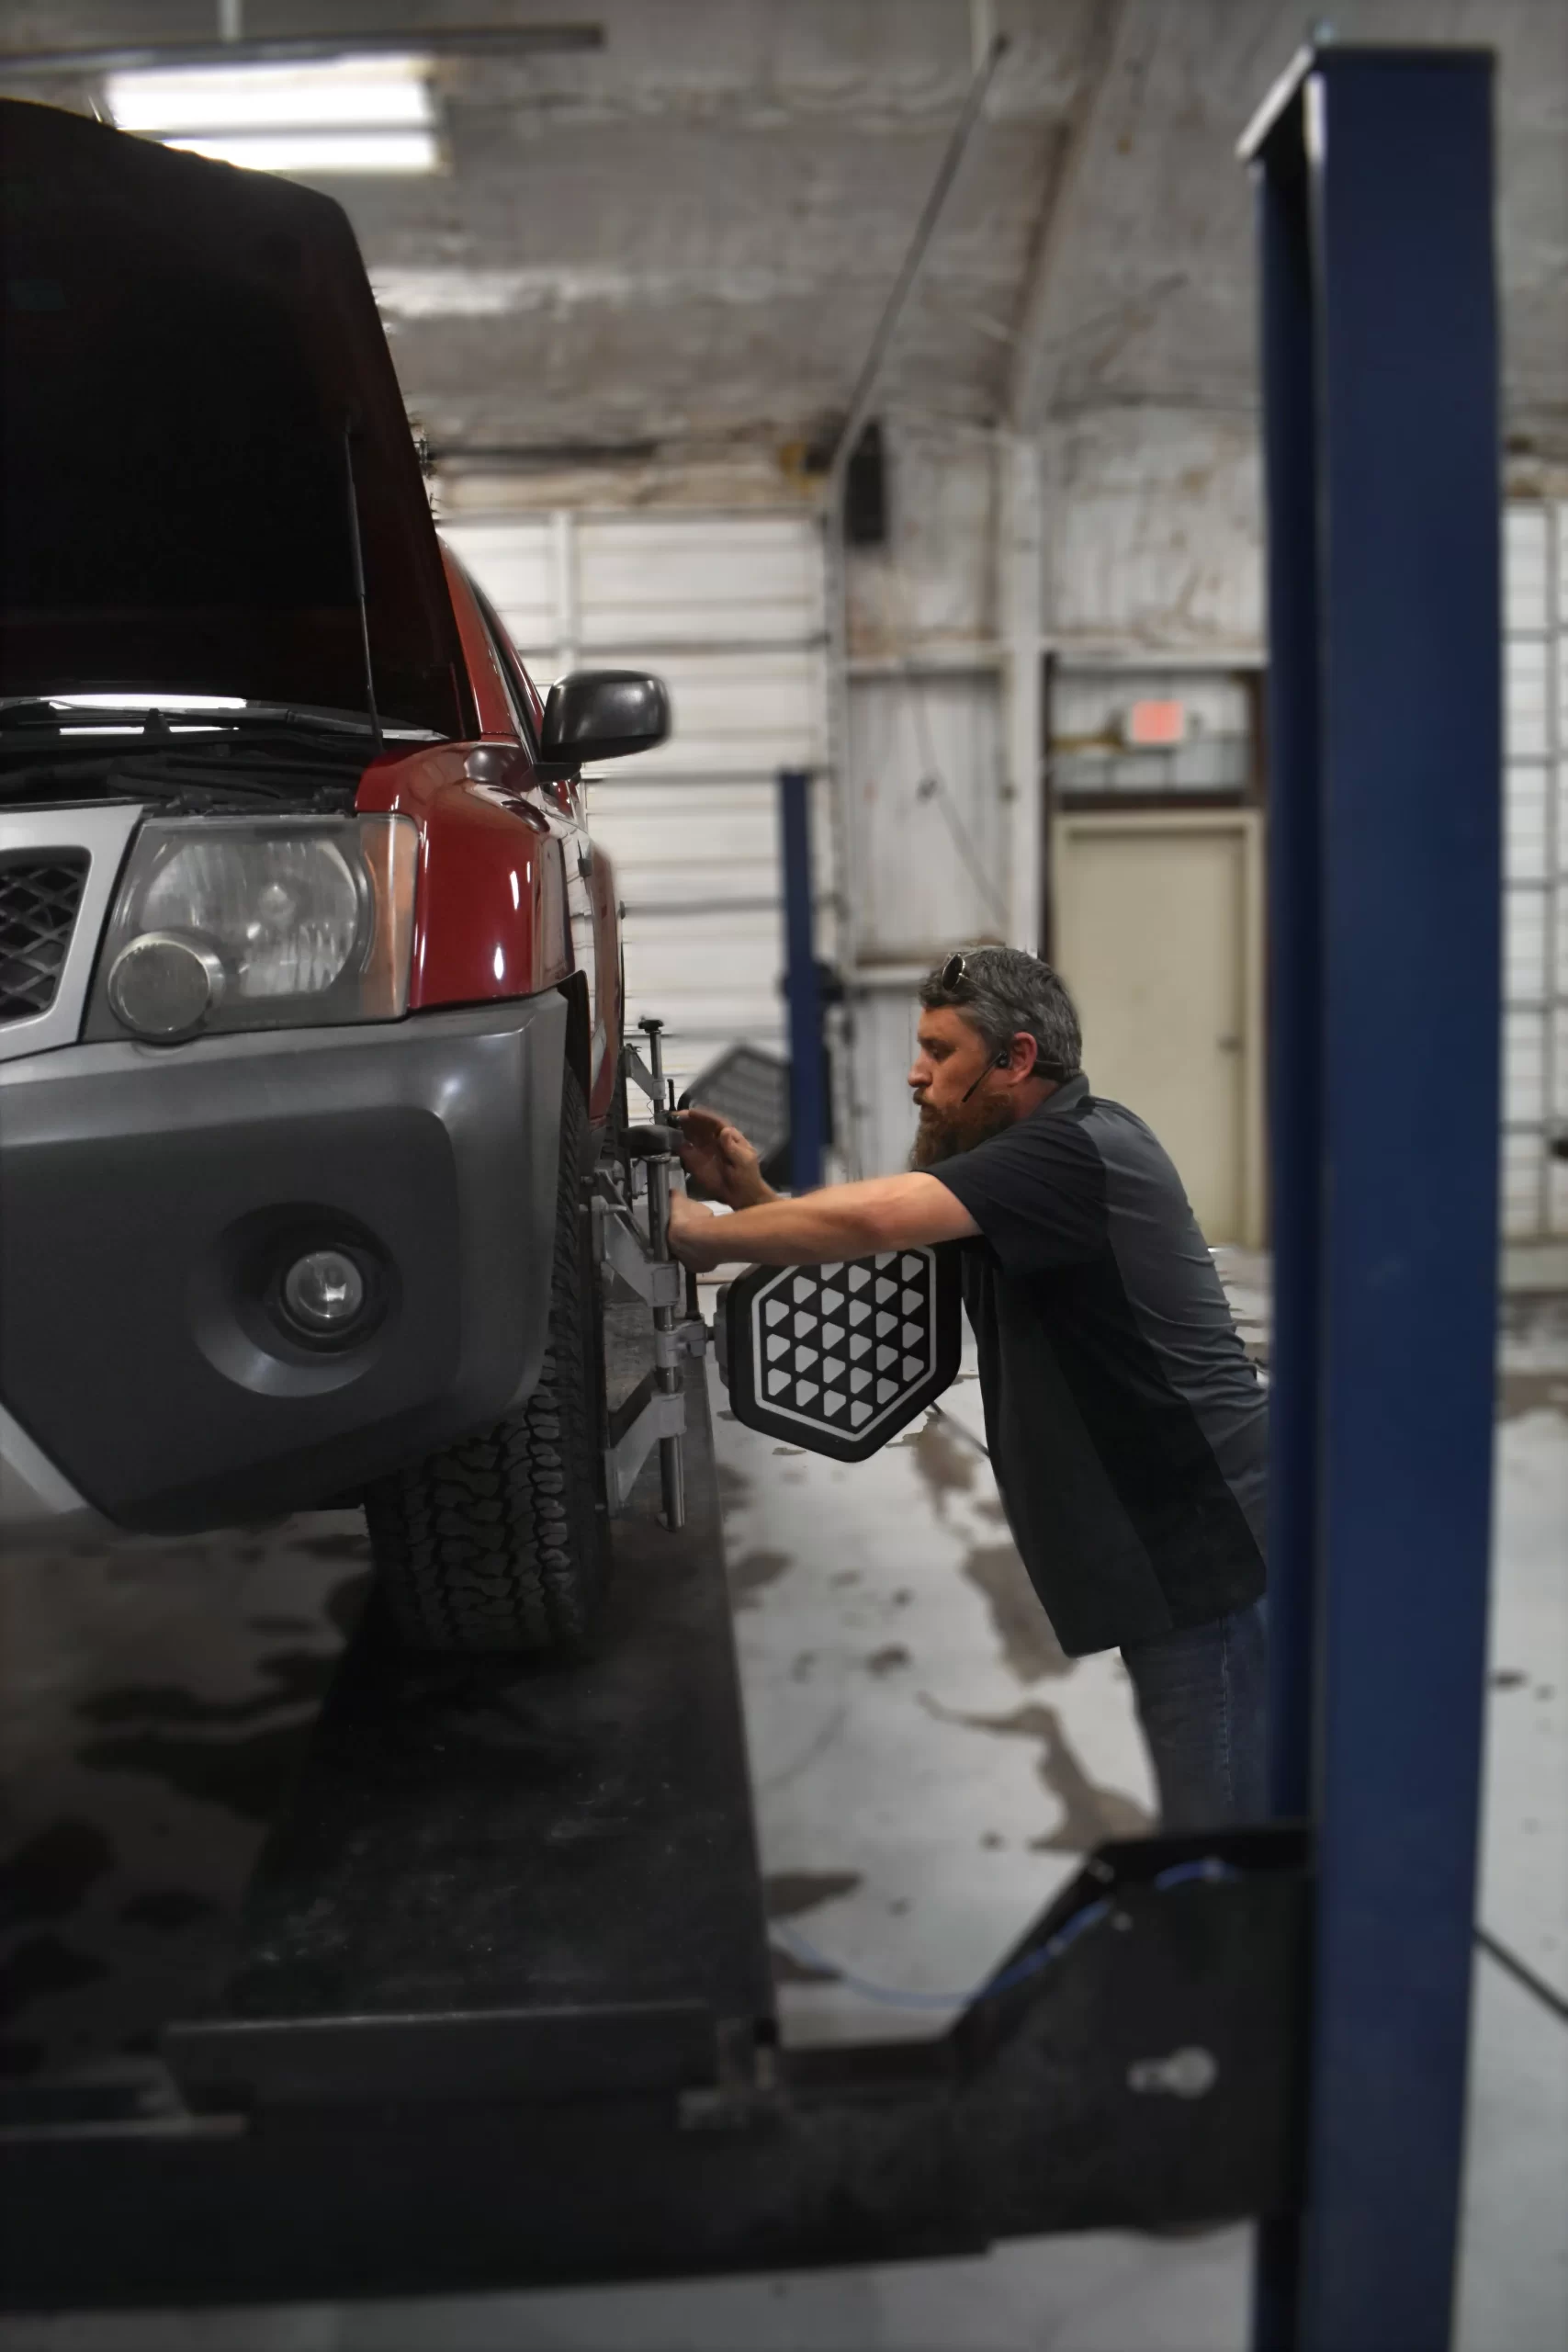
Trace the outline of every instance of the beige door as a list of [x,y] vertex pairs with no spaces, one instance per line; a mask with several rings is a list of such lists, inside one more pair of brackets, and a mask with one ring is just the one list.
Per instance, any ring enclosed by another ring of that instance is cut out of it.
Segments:
[[1055,958],[1077,1003],[1084,1031],[1084,1062],[1096,1092],[1122,1102],[1150,1125],[1179,1169],[1207,1241],[1259,1246],[1262,1240],[1260,896],[1258,819],[1253,811],[1065,815],[1053,827],[1052,887]]

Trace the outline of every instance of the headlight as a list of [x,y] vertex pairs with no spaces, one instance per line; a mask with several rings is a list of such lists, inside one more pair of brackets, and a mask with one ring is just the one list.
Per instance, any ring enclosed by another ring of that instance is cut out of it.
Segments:
[[361,935],[364,890],[336,842],[283,835],[243,841],[194,838],[174,846],[149,879],[137,911],[137,923],[153,932],[184,933],[222,944],[229,991],[239,997],[316,995],[334,986],[348,964]]
[[107,933],[86,1035],[96,1038],[129,1032],[152,1042],[172,1043],[215,1031],[395,1019],[407,1010],[418,831],[410,819],[379,815],[350,820],[151,820],[139,831]]

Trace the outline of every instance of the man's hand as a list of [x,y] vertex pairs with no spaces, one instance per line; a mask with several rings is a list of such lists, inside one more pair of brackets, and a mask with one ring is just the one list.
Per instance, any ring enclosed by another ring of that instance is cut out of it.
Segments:
[[669,1210],[668,1238],[672,1255],[694,1272],[703,1272],[726,1261],[725,1231],[730,1220],[719,1216],[708,1206],[690,1201],[683,1193],[672,1193]]
[[741,1132],[713,1112],[697,1107],[674,1114],[683,1138],[680,1158],[687,1173],[707,1193],[737,1210],[760,1204],[778,1197],[761,1178],[758,1154]]

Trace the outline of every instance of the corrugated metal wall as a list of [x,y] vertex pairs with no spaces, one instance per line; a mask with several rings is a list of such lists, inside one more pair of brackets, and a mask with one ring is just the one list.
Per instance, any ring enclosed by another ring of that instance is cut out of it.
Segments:
[[1505,1236],[1515,1241],[1568,1237],[1568,1164],[1550,1155],[1551,1138],[1568,1135],[1568,503],[1512,503],[1506,515],[1505,1086],[1502,1180]]
[[[579,511],[479,515],[469,485],[463,516],[440,527],[495,603],[541,689],[571,667],[649,667],[669,682],[676,723],[668,745],[593,776],[589,795],[591,824],[614,863],[623,906],[629,1020],[655,1012],[669,1023],[669,1065],[682,1078],[697,1070],[734,1037],[783,1047],[783,907],[774,776],[782,765],[820,768],[828,749],[824,548],[819,523],[801,514]],[[816,832],[823,954],[832,953],[833,836],[827,786],[819,787]]]

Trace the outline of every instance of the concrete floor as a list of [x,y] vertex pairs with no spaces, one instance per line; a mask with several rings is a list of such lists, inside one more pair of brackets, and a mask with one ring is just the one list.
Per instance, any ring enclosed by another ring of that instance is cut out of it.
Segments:
[[[969,1986],[1100,1838],[1139,1829],[1152,1800],[1124,1675],[1113,1656],[1067,1662],[1053,1642],[1009,1544],[982,1451],[976,1385],[963,1378],[937,1415],[861,1469],[848,1471],[739,1429],[715,1391],[728,1549],[761,1836],[786,2036],[795,2041],[941,2030],[942,2013],[898,2002]],[[351,1518],[325,1515],[259,1534],[10,1561],[0,1584],[3,1951],[9,2012],[0,2065],[15,2083],[38,2066],[125,2081],[150,2108],[166,2096],[150,2045],[156,2025],[206,1977],[364,1586],[362,1543]],[[1246,2343],[1249,2232],[1235,2228],[1172,2242],[1109,2233],[1007,2245],[983,2260],[795,2277],[377,2305],[0,2322],[3,2352],[225,2346],[239,2352],[401,2352],[401,2347],[850,2347],[1219,2352]],[[1499,1472],[1482,1917],[1493,1933],[1561,1995],[1568,1996],[1568,1302],[1511,1306],[1500,1350]],[[1560,2352],[1568,2326],[1568,2027],[1489,1958],[1479,1962],[1460,2336],[1463,2352]],[[1266,1359],[1268,1306],[1264,1268],[1227,1254],[1222,1261],[1248,1343]]]

